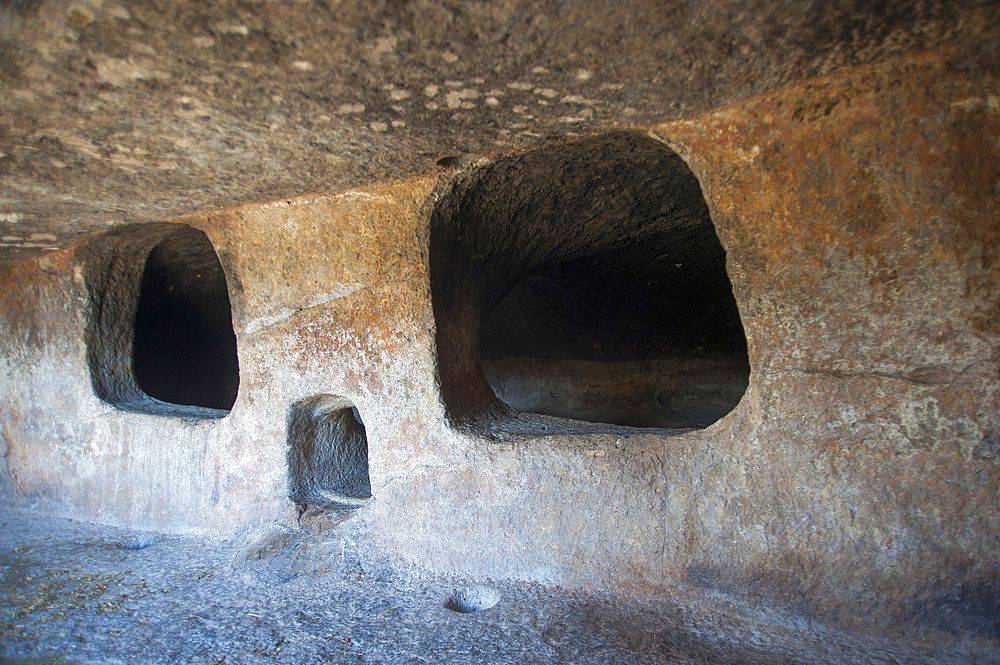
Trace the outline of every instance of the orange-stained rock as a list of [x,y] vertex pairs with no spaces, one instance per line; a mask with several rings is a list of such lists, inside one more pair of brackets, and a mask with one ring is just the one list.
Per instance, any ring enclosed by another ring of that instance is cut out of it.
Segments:
[[676,434],[606,428],[497,441],[451,428],[440,391],[429,259],[431,212],[478,163],[438,180],[431,176],[170,220],[205,231],[226,273],[239,354],[240,396],[225,418],[197,419],[129,412],[104,403],[92,392],[84,336],[89,310],[83,244],[0,271],[0,442],[5,447],[3,499],[9,505],[84,518],[169,529],[236,529],[264,521],[294,519],[287,470],[289,408],[312,395],[336,395],[356,406],[366,430],[372,498],[355,516],[365,524],[363,544],[375,555],[429,569],[640,594],[691,584],[756,597],[835,625],[880,633],[912,627],[928,634],[995,638],[1000,564],[1000,121],[996,65],[987,51],[971,48],[939,50],[841,71],[693,117],[639,128],[678,151],[698,178],[722,244],[747,340],[751,371],[746,395],[731,413],[706,429]]

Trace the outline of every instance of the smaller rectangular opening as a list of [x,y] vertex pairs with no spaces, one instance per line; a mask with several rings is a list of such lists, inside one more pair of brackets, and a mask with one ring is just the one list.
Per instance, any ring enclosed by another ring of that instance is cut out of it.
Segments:
[[357,505],[372,496],[368,465],[368,447],[366,431],[357,408],[347,399],[332,395],[320,394],[298,401],[291,406],[288,418],[288,462],[290,481],[290,498],[299,505]]

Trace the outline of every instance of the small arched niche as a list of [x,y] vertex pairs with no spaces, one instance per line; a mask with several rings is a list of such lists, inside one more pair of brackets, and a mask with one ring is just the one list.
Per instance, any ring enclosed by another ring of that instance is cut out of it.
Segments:
[[439,381],[449,423],[485,436],[595,430],[615,426],[653,428],[670,431],[706,427],[731,411],[748,388],[749,370],[746,339],[726,267],[726,258],[696,177],[682,159],[663,143],[638,133],[622,132],[545,147],[502,159],[464,175],[437,201],[430,220],[430,281],[435,322]]
[[288,459],[290,498],[298,505],[319,506],[357,505],[371,497],[366,430],[356,407],[346,398],[321,393],[299,401],[293,404],[288,413]]
[[124,410],[187,417],[220,417],[226,415],[235,403],[239,382],[237,349],[226,277],[214,248],[204,232],[182,224],[131,225],[111,232],[90,243],[83,251],[85,273],[91,304],[87,338],[92,385],[98,397]]

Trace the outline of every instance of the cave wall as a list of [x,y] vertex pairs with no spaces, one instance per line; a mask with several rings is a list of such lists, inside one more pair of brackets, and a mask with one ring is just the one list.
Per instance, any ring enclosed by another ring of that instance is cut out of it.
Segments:
[[[57,514],[173,530],[224,529],[295,513],[290,501],[287,444],[294,404],[320,394],[348,396],[364,418],[369,437],[422,410],[411,395],[401,411],[396,400],[415,391],[411,369],[429,355],[425,329],[414,328],[414,310],[427,301],[419,296],[422,270],[416,226],[418,213],[434,182],[426,180],[277,202],[271,204],[172,220],[175,227],[201,229],[212,241],[226,277],[239,358],[239,391],[229,415],[169,405],[137,407],[125,397],[117,407],[96,397],[86,333],[101,312],[86,278],[108,264],[107,251],[142,235],[143,225],[94,237],[73,248],[4,270],[2,324],[4,385],[18,388],[4,391],[0,431],[6,446],[7,502]],[[132,274],[142,274],[142,265],[132,265]],[[156,246],[161,233],[144,245]],[[401,353],[423,347],[423,353]],[[134,257],[135,250],[118,252]]]
[[521,432],[503,441],[449,425],[442,399],[429,270],[432,212],[479,166],[336,194],[318,195],[171,220],[206,232],[226,274],[239,355],[240,393],[229,416],[207,420],[127,412],[100,401],[91,389],[84,336],[89,313],[84,244],[0,272],[0,374],[5,388],[0,405],[5,504],[77,517],[165,529],[233,529],[259,521],[294,518],[287,470],[289,409],[312,396],[332,395],[354,404],[366,427],[372,499],[359,512],[371,552],[431,569],[636,593],[693,585],[760,597],[830,623],[874,631],[916,627],[989,637],[997,636],[1000,436],[1000,128],[996,56],[987,45],[973,45],[849,70],[683,120],[639,128],[679,153],[697,177],[728,259],[726,266],[747,338],[751,371],[748,390],[734,411],[706,429],[670,435],[638,429],[535,435]]
[[676,430],[709,425],[733,410],[746,390],[749,373],[746,338],[725,266],[726,259],[698,181],[685,162],[662,142],[635,132],[610,133],[554,144],[499,159],[468,174],[441,196],[430,217],[429,276],[436,329],[437,367],[446,415],[453,426],[496,439],[532,427],[523,417],[513,418],[509,409],[588,422]]

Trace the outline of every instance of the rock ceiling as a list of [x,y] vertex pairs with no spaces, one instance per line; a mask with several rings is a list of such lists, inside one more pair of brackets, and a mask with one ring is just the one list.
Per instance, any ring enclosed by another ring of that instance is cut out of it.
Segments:
[[996,2],[747,0],[576,2],[505,0],[485,3],[454,0],[306,2],[256,1],[203,3],[191,1],[13,0],[0,4],[0,265],[68,245],[83,234],[129,221],[152,221],[189,212],[345,188],[427,172],[461,162],[465,155],[491,155],[531,145],[548,138],[686,117],[802,79],[954,43],[988,48],[1000,24]]

